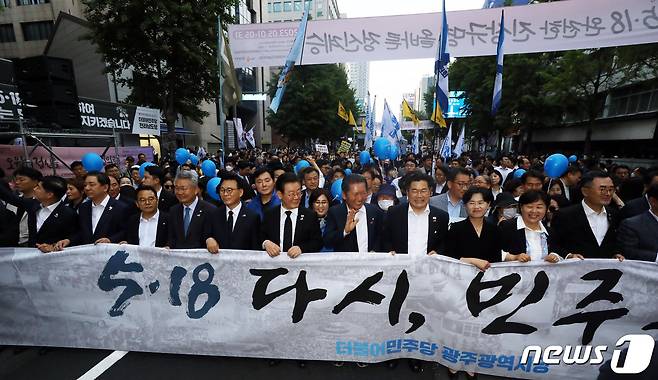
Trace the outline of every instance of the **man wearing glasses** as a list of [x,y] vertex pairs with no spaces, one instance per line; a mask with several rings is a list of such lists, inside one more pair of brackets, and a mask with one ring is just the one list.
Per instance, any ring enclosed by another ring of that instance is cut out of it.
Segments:
[[211,219],[215,209],[213,205],[199,198],[198,176],[196,172],[187,170],[182,170],[177,175],[174,182],[175,195],[180,203],[172,207],[169,212],[169,216],[168,247],[172,249],[187,249],[206,248],[206,241],[211,232]]
[[597,171],[593,171],[586,174],[581,181],[581,191],[584,199],[579,203],[562,209],[554,216],[552,223],[556,239],[556,252],[565,258],[616,258],[622,262],[623,258],[616,244],[616,233],[610,208],[606,207],[611,203],[615,188],[612,178],[606,173]]
[[430,198],[430,205],[448,213],[450,223],[456,222],[464,219],[468,216],[466,210],[465,206],[462,200],[463,196],[470,186],[471,184],[471,175],[469,171],[463,168],[454,168],[449,171],[447,179],[448,191],[446,193]]
[[167,246],[168,240],[168,214],[159,210],[159,203],[156,190],[152,186],[142,185],[136,191],[137,198],[135,202],[141,213],[133,215],[128,219],[126,230],[126,240],[122,241],[121,244],[131,244],[146,247],[163,247]]
[[165,173],[160,167],[153,165],[155,166],[147,166],[144,170],[144,176],[142,184],[150,186],[154,188],[157,194],[158,200],[158,207],[160,211],[169,212],[170,208],[178,203],[175,195],[167,191],[163,191],[162,185],[165,181]]
[[261,235],[262,247],[270,257],[275,257],[285,253],[291,258],[295,258],[305,252],[319,252],[323,246],[322,236],[317,216],[313,210],[300,207],[301,197],[301,183],[298,177],[292,173],[284,173],[277,179],[276,184],[277,195],[281,200],[281,205],[266,210],[261,227]]
[[212,230],[211,235],[206,241],[206,247],[210,253],[217,254],[220,250],[231,249],[254,250],[260,249],[259,230],[260,218],[257,213],[249,209],[240,201],[244,193],[244,182],[236,174],[227,172],[221,176],[221,181],[217,188],[217,192],[220,196],[223,203],[214,213],[211,220]]

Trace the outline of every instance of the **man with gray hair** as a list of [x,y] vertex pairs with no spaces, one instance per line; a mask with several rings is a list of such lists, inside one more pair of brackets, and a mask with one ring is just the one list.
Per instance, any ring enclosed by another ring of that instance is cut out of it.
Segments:
[[174,188],[176,197],[180,203],[170,208],[169,215],[168,247],[172,249],[187,249],[206,248],[206,239],[211,236],[211,222],[215,207],[209,203],[199,199],[198,176],[196,172],[184,170],[178,173],[174,181]]

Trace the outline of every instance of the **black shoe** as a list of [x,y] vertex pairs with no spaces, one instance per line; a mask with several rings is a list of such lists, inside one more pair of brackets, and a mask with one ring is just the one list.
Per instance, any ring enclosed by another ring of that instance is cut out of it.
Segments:
[[416,373],[420,373],[423,371],[422,362],[422,361],[415,359],[409,359],[408,364],[412,372]]
[[268,364],[271,368],[272,367],[279,365],[281,362],[281,360],[280,359],[270,359],[268,360]]

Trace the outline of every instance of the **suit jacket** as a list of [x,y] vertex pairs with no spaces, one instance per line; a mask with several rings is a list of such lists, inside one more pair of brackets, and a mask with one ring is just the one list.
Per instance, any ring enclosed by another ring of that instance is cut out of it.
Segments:
[[620,211],[617,218],[619,224],[625,219],[633,217],[641,214],[649,210],[649,204],[647,200],[646,196],[642,196],[628,201],[625,205]]
[[[342,203],[331,207],[326,217],[327,224],[324,239],[324,245],[331,248],[337,252],[359,252],[356,232],[356,227],[349,235],[344,236],[344,230],[348,212],[346,203]],[[368,252],[381,250],[381,237],[383,229],[384,219],[384,213],[376,206],[368,204],[363,204],[366,209],[368,233]]]
[[[168,213],[160,211],[158,221],[156,232],[155,247],[165,247],[168,243]],[[141,216],[141,212],[140,214],[133,215],[127,220],[126,229],[125,240],[128,244],[139,245],[139,228]]]
[[[501,239],[502,250],[511,254],[517,255],[521,253],[527,253],[526,237],[524,229],[517,229],[517,218],[503,221],[499,224]],[[547,241],[549,253],[553,252],[557,253],[557,249],[554,242],[555,239],[554,232],[551,227],[544,225],[548,233],[548,237]]]
[[[41,228],[37,232],[37,213],[41,208],[40,202],[36,199],[20,197],[10,191],[2,186],[0,186],[0,198],[15,206],[22,211],[27,213],[29,238],[28,239],[28,246],[34,247],[39,243],[53,244],[60,240],[67,239],[71,239],[76,227],[78,215],[75,211],[62,202],[56,207],[44,222]],[[18,228],[19,219],[14,222]]]
[[650,212],[647,211],[639,215],[626,219],[622,221],[618,231],[617,238],[618,245],[625,257],[631,259],[656,262],[658,250],[658,222]]
[[501,261],[501,248],[500,231],[498,226],[485,220],[479,238],[469,218],[451,224],[447,235],[446,244],[446,256],[452,257],[458,260],[465,257],[484,259],[492,263]]
[[16,247],[18,244],[19,227],[18,223],[19,223],[14,212],[7,209],[4,205],[0,204],[0,219],[3,223],[0,223],[0,247]]
[[172,249],[191,249],[206,248],[206,240],[211,234],[211,225],[212,215],[216,208],[211,204],[200,199],[198,199],[196,207],[193,211],[187,235],[185,235],[183,223],[184,211],[184,206],[179,203],[172,207],[169,212],[168,246]]
[[125,231],[125,223],[127,211],[124,203],[110,197],[106,206],[99,220],[95,231],[92,232],[92,201],[82,203],[79,208],[78,229],[77,233],[72,236],[71,245],[77,245],[92,244],[97,240],[101,238],[108,238],[113,243],[117,243],[123,240]]
[[587,219],[582,203],[580,203],[561,209],[554,215],[551,225],[554,231],[556,252],[564,257],[570,253],[582,254],[585,258],[612,258],[618,251],[616,243],[616,231],[614,227],[613,215],[611,209],[606,208],[608,216],[609,226],[608,230],[600,246],[599,246]]
[[[409,203],[390,207],[388,210],[384,221],[383,246],[383,251],[394,251],[399,254],[404,254],[408,253],[408,217]],[[449,217],[446,211],[430,206],[428,218],[428,236],[426,253],[433,251],[439,254],[445,255],[445,241],[448,231]]]
[[262,250],[262,242],[260,239],[260,216],[254,211],[246,207],[246,204],[242,204],[239,214],[233,216],[235,222],[232,233],[228,234],[227,214],[226,206],[222,205],[217,209],[212,216],[212,230],[211,235],[218,243],[220,249]]
[[[323,245],[322,235],[316,214],[311,210],[299,207],[293,239],[293,246],[299,246],[303,253],[310,252],[320,252]],[[280,235],[281,205],[265,210],[264,218],[261,227],[261,236],[260,243],[269,240],[282,247]]]
[[167,190],[161,189],[160,196],[158,200],[158,208],[160,212],[168,213],[171,208],[175,205],[179,203],[175,195]]
[[[441,194],[430,198],[430,205],[446,212],[448,212],[448,205],[449,199],[447,191],[446,193]],[[464,218],[468,217],[465,206],[462,203],[460,211],[460,217]]]
[[447,182],[445,182],[440,192],[437,193],[436,190],[436,184],[432,189],[433,192],[432,197],[443,194],[447,193],[448,189],[449,191],[448,187]]

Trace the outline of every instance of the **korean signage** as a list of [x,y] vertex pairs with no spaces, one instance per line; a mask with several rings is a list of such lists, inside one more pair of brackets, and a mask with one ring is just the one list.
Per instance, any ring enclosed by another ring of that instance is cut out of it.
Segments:
[[[211,355],[317,360],[377,362],[406,357],[438,362],[453,368],[506,377],[541,379],[596,379],[601,366],[612,359],[618,341],[629,334],[640,334],[652,341],[658,336],[657,263],[609,260],[569,260],[555,264],[537,263],[496,263],[484,273],[467,264],[443,256],[336,253],[306,253],[293,261],[284,255],[273,259],[259,251],[223,251],[216,256],[200,250],[171,250],[104,244],[73,248],[45,255],[34,249],[0,248],[0,345],[50,346]],[[586,350],[586,364],[574,365],[540,354],[548,346],[595,347],[597,352]]]
[[[506,31],[505,50],[507,54],[542,52],[630,45],[656,42],[658,33],[658,14],[654,0],[581,0],[553,2],[505,8]],[[436,57],[438,35],[441,25],[440,13],[422,14],[330,20],[309,21],[300,64],[312,64],[424,58]],[[299,22],[229,25],[230,44],[235,67],[281,66],[285,60],[294,39]],[[501,8],[448,12],[450,55],[456,57],[495,55],[500,23]]]
[[465,100],[463,91],[449,91],[449,100],[448,111],[445,118],[466,118],[465,109]]

